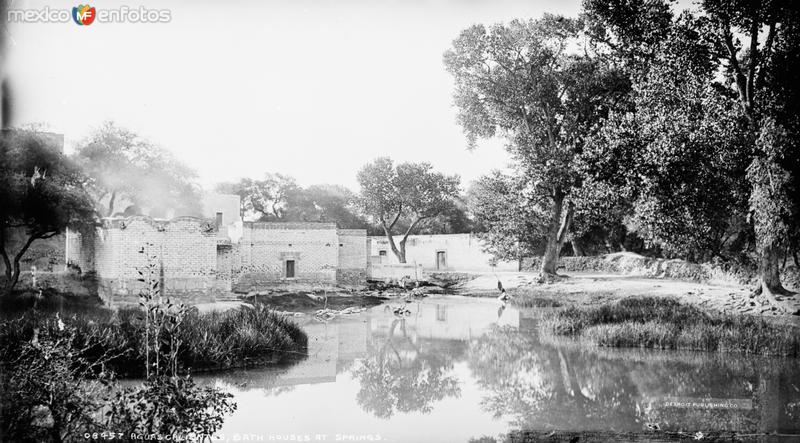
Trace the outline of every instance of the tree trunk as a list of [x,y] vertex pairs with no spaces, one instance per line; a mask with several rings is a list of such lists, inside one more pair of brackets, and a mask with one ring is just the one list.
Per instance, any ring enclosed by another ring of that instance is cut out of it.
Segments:
[[553,196],[554,204],[552,216],[547,235],[547,242],[545,252],[542,261],[540,272],[540,278],[543,279],[547,277],[556,275],[556,271],[558,256],[560,252],[558,246],[558,229],[562,214],[563,206],[563,198],[558,195]]
[[760,286],[757,291],[766,298],[771,305],[784,312],[792,313],[796,313],[792,304],[785,301],[780,297],[794,294],[783,287],[780,280],[779,249],[775,244],[768,244],[761,247],[760,270]]
[[116,191],[113,191],[110,197],[108,207],[108,212],[107,217],[112,217],[114,213],[114,209],[115,201],[117,195]]
[[773,244],[769,244],[761,247],[761,291],[768,291],[773,294],[782,295],[791,295],[792,293],[786,290],[781,283],[780,266],[780,260],[778,252],[780,250]]
[[581,241],[576,237],[571,238],[571,243],[573,250],[575,256],[585,256],[586,254],[582,246]]
[[399,258],[400,263],[406,263],[406,243],[408,235],[407,235],[403,237],[403,238],[399,243],[398,260]]
[[405,258],[404,241],[402,244],[403,248],[402,255],[394,240],[391,230],[385,223],[381,223],[383,228],[391,249],[397,258],[400,263],[405,263]]
[[400,263],[406,263],[406,243],[408,238],[412,233],[419,223],[420,223],[430,217],[420,217],[413,221],[404,234],[399,244],[398,258],[400,261]]
[[33,234],[35,235],[30,235],[28,239],[21,249],[14,255],[13,260],[10,261],[5,248],[5,236],[0,237],[2,241],[0,253],[3,257],[4,263],[6,268],[5,272],[6,284],[3,295],[9,295],[18,282],[21,272],[20,265],[20,261],[34,240],[38,238],[47,238],[43,236]]
[[4,265],[4,270],[6,287],[3,289],[8,289],[12,279],[12,265],[8,255],[6,251],[5,244],[5,228],[0,227],[0,256],[1,254],[3,259]]
[[552,218],[547,237],[547,243],[540,273],[540,281],[544,281],[552,278],[557,275],[557,266],[561,248],[566,239],[572,221],[573,209],[571,202],[565,215],[562,218],[564,198],[564,194],[559,190],[555,190],[553,197],[554,206]]

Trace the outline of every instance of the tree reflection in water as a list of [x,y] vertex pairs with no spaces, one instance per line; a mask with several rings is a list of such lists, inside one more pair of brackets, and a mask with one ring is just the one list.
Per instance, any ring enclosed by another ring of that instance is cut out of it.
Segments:
[[[453,358],[445,352],[433,352],[420,348],[407,333],[405,319],[395,319],[392,323],[385,341],[373,356],[364,360],[353,369],[353,376],[359,380],[361,386],[357,396],[357,402],[365,410],[380,418],[389,418],[397,412],[405,413],[410,412],[429,413],[432,409],[434,403],[449,397],[456,397],[461,394],[457,378],[449,373],[453,366]],[[398,327],[403,337],[394,337]]]
[[608,428],[609,423],[621,429],[635,427],[637,418],[628,412],[633,409],[632,393],[636,390],[625,377],[619,377],[618,369],[612,365],[595,365],[580,379],[572,357],[556,348],[541,346],[532,334],[526,334],[510,327],[498,327],[471,343],[468,355],[470,368],[476,376],[480,387],[488,393],[482,403],[484,409],[494,414],[496,418],[511,416],[515,427],[526,429],[573,429],[577,426],[587,429]]
[[[679,431],[720,430],[743,432],[779,432],[800,433],[800,418],[797,414],[800,391],[792,389],[789,380],[800,378],[796,361],[763,361],[742,356],[701,353],[673,353],[631,350],[584,348],[572,341],[561,343],[541,343],[534,334],[509,327],[497,327],[471,343],[468,355],[470,367],[485,395],[481,406],[497,418],[508,417],[517,430],[573,430],[618,431],[644,430],[647,423],[658,423],[661,428]],[[660,407],[656,401],[667,397],[749,399],[753,402],[753,410]]]

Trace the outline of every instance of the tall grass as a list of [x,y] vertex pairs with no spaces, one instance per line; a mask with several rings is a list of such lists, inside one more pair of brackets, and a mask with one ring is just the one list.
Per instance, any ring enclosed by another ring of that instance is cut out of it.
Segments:
[[[13,356],[25,343],[32,340],[35,329],[51,328],[58,323],[44,320],[51,319],[57,314],[65,324],[75,327],[76,331],[73,344],[87,361],[95,361],[104,356],[108,362],[106,368],[120,377],[142,377],[145,357],[145,314],[139,308],[131,307],[114,311],[93,303],[84,301],[72,305],[67,297],[61,302],[53,298],[49,301],[39,302],[34,310],[27,299],[5,302],[6,306],[20,308],[3,311],[3,320],[0,324],[0,355]],[[180,329],[179,336],[182,343],[178,355],[178,364],[182,371],[205,371],[257,365],[304,355],[307,348],[307,336],[295,323],[261,305],[223,312],[200,313],[192,308]]]
[[597,307],[572,306],[561,310],[541,313],[540,331],[545,334],[577,337],[594,345],[613,347],[637,347],[729,352],[792,357],[800,357],[800,328],[789,325],[776,325],[758,317],[742,315],[731,315],[704,311],[694,306],[680,303],[676,300],[656,297],[636,297]]
[[307,336],[294,322],[260,304],[256,304],[253,308],[242,308],[231,311],[200,314],[195,311],[186,322],[195,326],[185,328],[182,335],[184,345],[179,356],[184,365],[196,369],[213,369],[260,364],[270,360],[294,358],[305,354],[307,347]]
[[511,303],[520,308],[550,308],[561,307],[562,303],[558,300],[554,298],[527,294],[518,294],[511,299]]

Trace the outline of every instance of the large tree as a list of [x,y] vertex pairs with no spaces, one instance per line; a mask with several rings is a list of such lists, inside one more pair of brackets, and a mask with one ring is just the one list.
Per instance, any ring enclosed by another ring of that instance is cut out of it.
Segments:
[[[63,155],[59,146],[54,145],[52,138],[29,131],[4,131],[0,138],[0,250],[5,270],[5,292],[10,292],[18,282],[20,275],[20,261],[34,241],[49,238],[62,233],[67,228],[83,228],[92,225],[95,215],[93,201],[83,186],[87,179],[75,164]],[[10,236],[23,234],[23,241],[13,246]]]
[[537,192],[529,184],[524,182],[522,174],[509,175],[496,171],[480,178],[468,189],[468,199],[469,209],[478,228],[478,236],[484,240],[487,251],[500,260],[517,260],[541,253],[541,246],[547,235],[549,206],[549,199]]
[[662,40],[663,52],[657,52],[649,61],[646,69],[635,73],[631,99],[635,112],[614,112],[602,129],[589,142],[582,158],[590,174],[590,187],[613,187],[630,203],[630,223],[642,238],[668,256],[698,261],[725,256],[723,252],[742,231],[747,205],[747,186],[744,177],[748,162],[745,121],[736,111],[736,99],[710,82],[716,75],[711,53],[695,29],[694,18],[684,16],[676,22]]
[[293,207],[296,212],[298,206],[297,202],[300,198],[300,194],[302,190],[293,177],[278,173],[266,173],[262,179],[243,178],[237,182],[229,183],[219,183],[215,189],[219,192],[235,194],[240,197],[243,214],[250,219],[262,221],[286,221],[287,212]]
[[[677,17],[659,21],[658,28],[663,30],[662,38],[655,39],[634,24],[649,16],[642,11],[669,8],[669,2],[633,0],[591,0],[584,3],[588,18],[594,23],[595,41],[607,45],[613,58],[630,59],[632,54],[649,54],[652,61],[671,57],[676,64],[675,71],[693,74],[698,59],[711,64],[704,79],[705,87],[694,86],[697,91],[716,90],[721,97],[733,97],[737,105],[726,108],[726,115],[719,117],[731,121],[740,118],[744,121],[743,143],[748,165],[743,177],[749,185],[749,210],[758,250],[761,285],[759,289],[774,303],[781,305],[775,295],[788,293],[781,284],[779,272],[779,256],[797,235],[798,191],[797,175],[799,122],[797,104],[800,87],[796,65],[800,56],[800,12],[790,1],[722,0],[703,0],[696,14],[684,13]],[[646,81],[654,69],[661,69],[661,64],[640,63],[631,65],[630,74],[637,82]],[[665,99],[676,99],[674,92],[664,90],[656,92],[663,98],[640,103],[638,107],[662,106]],[[697,37],[683,46],[674,44],[674,36],[680,32],[693,34]],[[727,143],[727,153],[737,155],[738,143]],[[721,128],[727,132],[738,131],[736,124]]]
[[178,160],[168,151],[146,140],[129,130],[118,126],[112,122],[106,122],[79,144],[73,157],[90,178],[89,188],[100,213],[105,216],[112,216],[127,209],[117,207],[120,200],[124,200],[129,204],[149,210],[152,215],[162,216],[172,211],[177,215],[200,215],[200,189],[196,183],[197,173]]
[[308,203],[301,206],[306,208],[304,212],[300,214],[300,218],[305,221],[335,222],[339,228],[352,229],[367,228],[367,221],[359,214],[357,206],[357,195],[346,187],[339,185],[321,184],[308,186],[302,190],[303,200]]
[[454,101],[458,111],[458,120],[467,135],[469,146],[474,147],[477,139],[501,136],[507,140],[507,148],[514,157],[527,182],[539,193],[550,200],[551,214],[546,237],[547,241],[541,271],[542,280],[556,275],[557,261],[571,225],[574,209],[570,194],[581,183],[573,159],[582,151],[586,136],[594,130],[595,126],[627,91],[628,83],[618,72],[601,59],[590,57],[588,51],[580,51],[583,21],[546,14],[542,19],[525,21],[515,20],[509,23],[491,26],[475,25],[463,31],[444,55],[445,68],[454,76],[456,87]]
[[[383,157],[377,159],[361,168],[357,176],[361,187],[360,200],[365,213],[372,217],[383,230],[393,252],[401,263],[406,263],[406,243],[409,236],[421,225],[452,208],[454,199],[458,198],[460,178],[456,176],[448,176],[434,170],[431,164],[425,162],[419,163],[401,163],[395,166],[391,159]],[[403,219],[405,227],[401,233],[395,230]],[[394,236],[400,234],[401,238],[399,242],[395,242]]]
[[339,228],[354,229],[367,227],[367,222],[358,211],[357,196],[353,191],[341,185],[319,184],[303,188],[289,175],[267,173],[262,180],[245,178],[235,182],[220,183],[216,187],[216,192],[235,194],[241,198],[242,211],[246,217],[253,220],[287,222],[299,221],[310,222],[334,222]]

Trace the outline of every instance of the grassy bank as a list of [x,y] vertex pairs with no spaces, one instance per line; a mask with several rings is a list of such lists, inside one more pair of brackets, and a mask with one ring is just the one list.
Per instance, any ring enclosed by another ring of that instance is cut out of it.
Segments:
[[512,299],[512,303],[517,307],[522,308],[554,308],[563,306],[563,303],[556,299],[555,298],[539,296],[526,296],[522,297],[516,297]]
[[[65,324],[75,327],[77,331],[73,344],[88,361],[97,361],[103,354],[112,356],[107,367],[121,377],[138,377],[143,376],[145,316],[139,308],[125,308],[115,311],[104,308],[97,299],[66,297],[58,294],[48,294],[40,300],[28,293],[21,293],[3,301],[1,307],[3,318],[0,328],[0,356],[13,356],[24,342],[31,340],[37,327],[57,327],[57,323],[41,321],[57,314]],[[304,354],[307,348],[307,336],[297,325],[262,305],[223,312],[200,313],[193,308],[181,326],[179,336],[182,343],[179,354],[179,365],[183,370],[200,371],[215,370],[258,365]]]
[[706,312],[694,306],[680,303],[674,299],[654,297],[639,297],[624,299],[597,307],[573,306],[541,313],[540,333],[558,336],[572,336],[597,346],[620,347],[635,347],[730,352],[792,357],[800,357],[800,328],[787,325],[776,325],[758,317],[743,315],[730,315],[714,312]]

